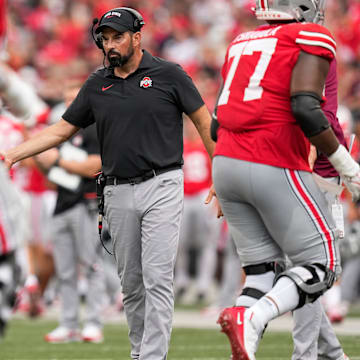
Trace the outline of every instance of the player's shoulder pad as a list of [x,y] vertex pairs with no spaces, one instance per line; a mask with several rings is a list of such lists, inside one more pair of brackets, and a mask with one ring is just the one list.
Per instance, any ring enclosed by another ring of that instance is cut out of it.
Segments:
[[289,25],[287,29],[287,33],[295,45],[305,52],[332,60],[336,55],[336,43],[333,37],[328,29],[318,24],[310,23],[294,23]]

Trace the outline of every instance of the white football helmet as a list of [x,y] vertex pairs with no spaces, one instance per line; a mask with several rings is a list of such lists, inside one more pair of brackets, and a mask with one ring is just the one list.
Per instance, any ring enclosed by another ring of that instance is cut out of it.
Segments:
[[298,22],[308,22],[319,23],[323,21],[324,17],[325,0],[256,0],[255,16],[260,20],[295,20]]

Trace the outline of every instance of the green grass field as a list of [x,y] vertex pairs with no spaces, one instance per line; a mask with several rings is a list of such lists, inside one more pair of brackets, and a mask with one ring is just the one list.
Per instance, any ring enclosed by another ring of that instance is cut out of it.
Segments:
[[[33,321],[16,319],[11,322],[6,338],[0,345],[0,360],[76,360],[80,359],[99,360],[130,360],[127,330],[124,326],[114,325],[106,325],[104,329],[105,335],[105,341],[101,344],[85,344],[81,343],[61,344],[47,344],[43,339],[44,334],[53,329],[57,325],[54,321],[39,320]],[[230,351],[226,336],[215,330],[180,329],[174,328],[168,360],[198,360],[202,359],[213,360],[228,360]],[[257,360],[290,360],[292,351],[292,342],[290,333],[274,333],[268,332],[261,343],[257,356]],[[360,360],[360,337],[347,336],[340,339],[347,354],[354,360]]]

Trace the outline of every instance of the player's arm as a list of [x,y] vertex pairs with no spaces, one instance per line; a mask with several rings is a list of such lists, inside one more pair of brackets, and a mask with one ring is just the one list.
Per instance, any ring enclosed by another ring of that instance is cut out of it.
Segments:
[[46,128],[38,133],[33,137],[14,148],[7,151],[0,151],[0,157],[4,162],[9,169],[14,164],[19,161],[42,152],[51,148],[57,146],[68,139],[80,129],[63,119],[62,119],[60,121],[53,125]]
[[325,84],[326,77],[329,69],[329,62],[324,58],[301,51],[296,65],[293,70],[291,82],[291,104],[293,115],[299,124],[305,135],[316,148],[328,156],[330,162],[343,178],[346,185],[352,194],[354,199],[360,197],[360,188],[358,184],[355,189],[353,186],[360,170],[359,165],[352,158],[344,146],[340,145],[326,117],[321,108],[322,94]]
[[326,78],[329,68],[329,62],[324,58],[304,52],[301,52],[297,63],[293,70],[291,82],[291,103],[293,113],[304,133],[308,137],[312,144],[316,146],[318,150],[324,153],[328,156],[332,154],[337,148],[339,144],[335,135],[331,129],[330,125],[325,115],[321,109],[322,94],[325,84]]
[[62,158],[58,149],[53,148],[49,150],[44,152],[43,152],[35,157],[36,161],[40,167],[46,171],[49,171],[51,167],[56,166],[60,167],[67,171],[67,172],[89,178],[93,178],[95,174],[101,170],[101,159],[100,155],[96,154],[89,154],[86,159],[82,160],[83,161],[70,160]]
[[198,131],[201,137],[205,147],[211,159],[214,151],[215,145],[210,136],[210,132],[211,116],[206,106],[207,105],[202,105],[199,109],[188,115],[194,124]]
[[102,166],[101,159],[100,155],[90,154],[84,161],[80,161],[68,160],[61,158],[59,158],[58,162],[59,166],[63,168],[69,172],[75,174],[82,176],[82,177],[93,178],[96,173],[100,171]]

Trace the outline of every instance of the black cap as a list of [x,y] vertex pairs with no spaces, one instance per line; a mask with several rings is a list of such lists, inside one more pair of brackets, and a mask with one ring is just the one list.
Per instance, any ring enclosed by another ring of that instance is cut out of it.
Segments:
[[95,31],[96,34],[102,32],[105,27],[109,27],[117,31],[122,32],[130,31],[135,32],[139,31],[139,28],[136,28],[135,24],[136,20],[132,14],[126,10],[122,9],[113,9],[104,14],[98,26]]

